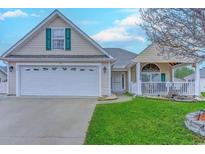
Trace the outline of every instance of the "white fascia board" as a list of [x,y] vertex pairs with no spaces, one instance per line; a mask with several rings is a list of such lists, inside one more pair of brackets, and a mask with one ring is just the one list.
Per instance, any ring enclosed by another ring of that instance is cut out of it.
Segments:
[[72,62],[108,62],[112,61],[111,59],[107,58],[103,58],[99,59],[95,58],[81,58],[83,59],[79,58],[78,59],[76,58],[68,58],[70,59],[64,58],[51,58],[53,59],[47,58],[40,58],[42,59],[38,58],[7,58],[6,61],[11,62],[57,62],[61,63],[62,62],[69,62],[67,63]]

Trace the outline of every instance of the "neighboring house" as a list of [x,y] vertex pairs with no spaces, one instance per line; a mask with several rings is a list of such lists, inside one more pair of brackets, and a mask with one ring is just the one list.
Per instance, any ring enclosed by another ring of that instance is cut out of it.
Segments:
[[131,65],[135,64],[132,60],[138,55],[134,53],[123,49],[117,48],[104,48],[108,54],[109,54],[117,60],[115,62],[111,64],[111,88],[113,93],[122,93],[129,90],[128,82],[128,71]]
[[5,66],[0,66],[0,82],[7,82],[7,67]]
[[174,77],[174,82],[185,82],[187,80],[183,79],[182,79]]
[[[198,85],[199,87],[199,63],[201,61],[197,59],[181,57],[181,58],[171,55],[163,55],[156,49],[155,45],[151,45],[144,50],[137,56],[135,54],[125,50],[116,48],[103,48],[81,30],[61,13],[57,10],[56,10],[18,42],[2,55],[2,59],[8,64],[8,94],[17,96],[28,95],[75,96],[96,96],[111,95],[112,92],[121,92],[128,91],[137,95],[166,95],[173,89],[180,94],[195,95],[199,95]],[[173,82],[173,70],[179,66],[194,64],[196,67],[196,72],[197,80],[193,83],[178,83]],[[170,87],[170,82],[172,83]]]
[[[200,69],[200,88],[201,92],[205,92],[205,68],[201,68],[203,69]],[[185,79],[185,81],[190,82],[195,82],[195,73],[191,73],[193,74],[187,76],[183,79]]]

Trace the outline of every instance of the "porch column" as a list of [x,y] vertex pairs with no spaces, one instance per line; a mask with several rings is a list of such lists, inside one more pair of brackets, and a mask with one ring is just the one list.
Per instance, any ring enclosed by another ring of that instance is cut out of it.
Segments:
[[128,91],[131,92],[131,68],[129,68],[128,71]]
[[141,66],[139,65],[142,65],[138,62],[136,65],[136,76],[137,90],[137,95],[141,95],[142,94],[141,91],[141,78],[140,80],[141,72]]
[[195,94],[196,96],[200,96],[200,72],[199,63],[196,63],[195,70]]
[[173,67],[172,70],[172,80],[170,81],[174,82],[174,75],[175,77],[174,73],[175,71]]

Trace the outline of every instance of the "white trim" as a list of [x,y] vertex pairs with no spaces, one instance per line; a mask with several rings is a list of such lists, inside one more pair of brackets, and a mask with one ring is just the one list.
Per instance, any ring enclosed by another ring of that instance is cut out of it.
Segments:
[[21,44],[26,42],[26,40],[36,32],[42,27],[51,19],[56,15],[57,15],[67,23],[75,30],[79,33],[85,38],[93,45],[97,48],[104,54],[108,56],[109,58],[113,59],[113,57],[106,52],[99,44],[92,39],[80,29],[66,17],[60,12],[58,10],[54,10],[52,13],[39,24],[28,33],[20,40],[10,48],[4,53],[3,54],[2,56],[5,57],[10,54],[10,53],[14,51],[15,48]]
[[9,64],[8,62],[7,65],[7,94],[9,94],[9,89],[10,77]]
[[109,61],[108,66],[108,71],[109,75],[108,73],[109,78],[108,76],[109,80],[108,82],[109,86],[108,84],[109,90],[109,95],[111,95],[111,83],[112,85],[111,80],[111,65]]
[[102,96],[102,64],[98,65],[99,69],[99,96]]
[[30,65],[34,65],[38,66],[39,65],[52,65],[50,66],[55,65],[75,65],[79,66],[83,65],[90,66],[99,66],[102,64],[100,63],[16,63],[16,65],[24,65],[29,66]]
[[128,71],[128,91],[131,92],[131,68],[129,68]]
[[[52,51],[50,52],[54,51],[52,52],[59,51],[63,51],[61,52],[65,51],[65,27],[48,27],[51,28],[51,50],[49,51],[48,49],[48,52]],[[62,49],[53,49],[53,30],[63,30],[64,32],[64,34],[63,39],[61,38],[58,40],[64,40],[64,48]]]
[[137,90],[137,95],[141,95],[142,94],[141,89],[141,64],[139,61],[136,65],[136,76]]
[[102,79],[101,74],[102,76],[101,70],[102,72],[102,64],[100,63],[16,63],[16,96],[21,96],[20,91],[20,66],[44,66],[42,65],[52,66],[56,65],[60,66],[64,65],[73,66],[71,65],[80,66],[98,66],[99,70],[99,96],[102,96],[102,81],[101,81]]
[[59,63],[63,62],[64,63],[69,62],[73,63],[71,62],[79,63],[84,62],[82,63],[87,62],[91,63],[95,62],[93,63],[105,62],[109,62],[110,60],[106,58],[6,58],[6,61],[15,62],[23,62],[21,61],[28,62],[41,62],[39,63],[44,62],[61,62]]
[[20,74],[20,65],[17,65],[16,63],[16,95],[17,97],[20,96],[20,84],[21,86],[20,81],[20,77],[21,79]]
[[173,68],[171,68],[172,76],[172,81],[173,83],[175,79],[175,75],[174,72],[175,74],[175,69]]

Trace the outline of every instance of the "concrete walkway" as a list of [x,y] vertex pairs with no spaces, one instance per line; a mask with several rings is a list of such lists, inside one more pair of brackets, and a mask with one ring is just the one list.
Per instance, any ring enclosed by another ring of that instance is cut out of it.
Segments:
[[124,102],[132,100],[132,97],[131,96],[127,96],[121,95],[123,96],[118,96],[118,99],[114,100],[104,101],[98,101],[97,104],[104,104],[115,103]]

